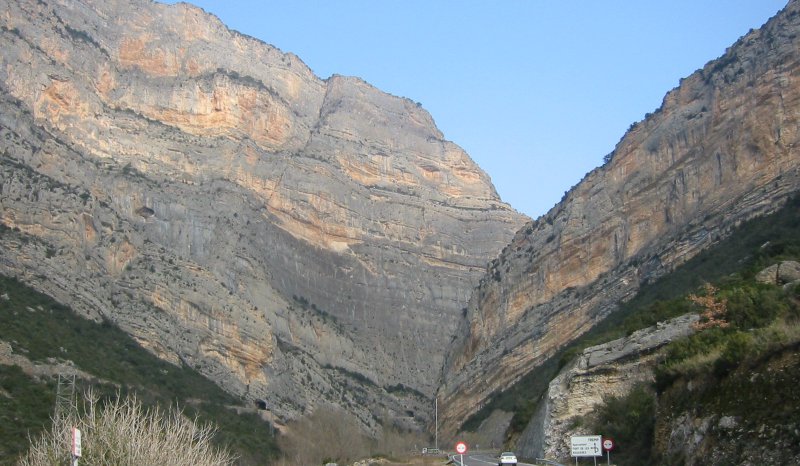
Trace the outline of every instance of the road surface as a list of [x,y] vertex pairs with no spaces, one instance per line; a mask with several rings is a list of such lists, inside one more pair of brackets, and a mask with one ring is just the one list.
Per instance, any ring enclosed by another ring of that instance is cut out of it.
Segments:
[[[473,453],[469,452],[463,455],[463,465],[460,461],[461,459],[461,455],[455,454],[451,454],[450,457],[455,465],[460,466],[483,466],[492,465],[496,466],[498,463],[498,454],[477,452]],[[519,462],[518,466],[535,466],[528,463]]]

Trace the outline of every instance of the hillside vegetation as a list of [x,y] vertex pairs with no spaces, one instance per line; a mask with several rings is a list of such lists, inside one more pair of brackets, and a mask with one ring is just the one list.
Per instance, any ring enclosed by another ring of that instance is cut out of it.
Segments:
[[[249,408],[188,366],[178,367],[159,359],[141,347],[127,334],[108,322],[98,323],[79,317],[68,308],[33,290],[13,278],[0,276],[0,342],[10,344],[13,354],[24,356],[33,363],[46,367],[65,362],[88,374],[88,378],[78,377],[75,390],[80,394],[90,388],[109,399],[119,394],[134,394],[146,406],[161,406],[164,410],[177,405],[188,417],[212,423],[220,429],[214,437],[215,443],[238,455],[240,464],[264,464],[278,455],[273,429],[254,412],[237,413],[235,408]],[[57,373],[56,368],[44,375],[33,375],[25,372],[20,366],[1,363],[0,368],[0,464],[13,464],[16,458],[28,449],[29,437],[36,438],[49,428],[55,404]]]
[[769,460],[767,464],[784,464],[800,458],[800,437],[796,415],[800,410],[800,396],[796,389],[800,381],[800,285],[782,286],[754,283],[751,278],[726,277],[719,288],[707,284],[702,294],[692,294],[686,297],[702,316],[695,334],[674,341],[665,348],[663,358],[656,367],[656,384],[641,384],[626,396],[609,399],[583,421],[592,431],[616,440],[615,462],[621,465],[657,464],[697,464],[698,457],[707,457],[704,464],[739,464]]

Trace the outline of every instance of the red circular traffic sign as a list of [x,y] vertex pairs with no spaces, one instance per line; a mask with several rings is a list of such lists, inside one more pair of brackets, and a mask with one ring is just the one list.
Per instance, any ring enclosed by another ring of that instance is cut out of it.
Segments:
[[467,444],[464,442],[458,442],[455,447],[457,453],[462,454],[466,453],[467,451]]
[[611,439],[604,439],[602,445],[604,450],[609,451],[613,449],[614,445],[613,440]]

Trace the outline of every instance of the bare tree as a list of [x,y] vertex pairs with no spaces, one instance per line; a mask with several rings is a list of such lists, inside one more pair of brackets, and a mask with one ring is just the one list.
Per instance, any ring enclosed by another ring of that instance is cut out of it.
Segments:
[[311,415],[295,422],[290,427],[288,433],[281,438],[279,442],[281,449],[284,453],[287,464],[321,464],[323,460],[329,460],[335,462],[350,462],[355,459],[368,456],[367,438],[361,430],[357,421],[350,415],[341,410],[330,407],[317,407]]
[[118,397],[101,406],[97,397],[89,392],[85,398],[82,415],[76,410],[54,422],[53,428],[39,439],[32,442],[30,450],[19,462],[19,466],[63,465],[70,455],[71,431],[76,427],[82,431],[82,454],[80,463],[87,466],[112,464],[124,466],[164,464],[193,466],[232,465],[235,459],[229,452],[215,448],[211,443],[216,428],[208,424],[201,425],[187,417],[177,410],[164,410],[157,407],[145,409],[136,397]]
[[286,434],[279,439],[280,448],[284,455],[283,459],[278,462],[277,466],[303,464],[321,464],[325,461],[349,464],[360,459],[368,458],[374,455],[387,456],[404,455],[411,451],[414,445],[423,445],[426,439],[421,432],[405,432],[395,427],[384,427],[380,436],[376,438],[370,436],[362,430],[360,423],[353,415],[334,407],[318,406],[312,414],[289,425]]

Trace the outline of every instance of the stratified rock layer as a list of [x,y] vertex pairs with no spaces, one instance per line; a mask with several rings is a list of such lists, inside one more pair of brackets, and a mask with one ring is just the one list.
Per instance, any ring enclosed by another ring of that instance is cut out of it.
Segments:
[[777,209],[800,185],[800,78],[800,3],[793,1],[761,29],[748,33],[719,58],[682,81],[681,85],[667,94],[660,109],[628,130],[605,165],[591,172],[546,215],[524,227],[492,264],[468,305],[468,320],[447,359],[441,392],[445,428],[450,432],[481,407],[489,395],[510,385],[609,313],[619,301],[631,297],[643,283],[664,274],[730,232],[739,222]]
[[215,18],[188,4],[168,6],[143,0],[3,1],[0,19],[0,206],[0,272],[18,277],[89,316],[110,319],[163,358],[195,367],[233,393],[266,400],[269,410],[285,418],[294,417],[324,401],[347,408],[373,429],[378,419],[416,426],[426,421],[448,343],[452,340],[470,293],[490,261],[527,219],[500,201],[489,179],[460,148],[444,139],[427,112],[411,101],[388,95],[357,79],[337,76],[321,81],[296,57],[228,29]]

